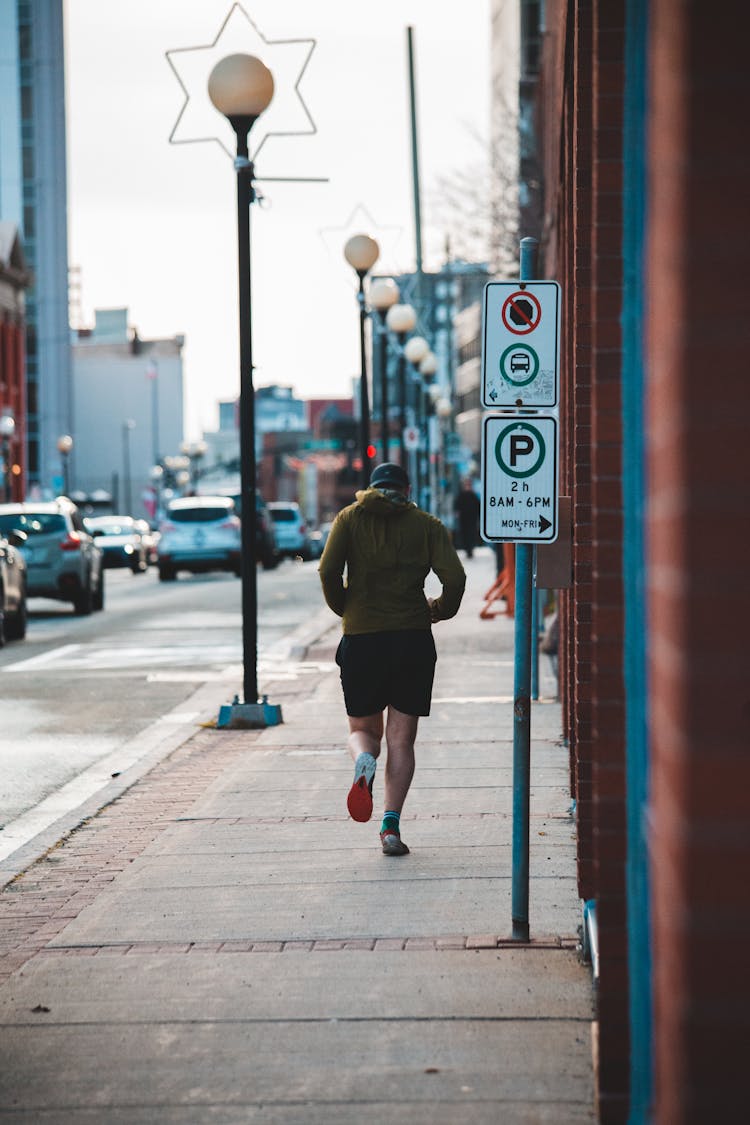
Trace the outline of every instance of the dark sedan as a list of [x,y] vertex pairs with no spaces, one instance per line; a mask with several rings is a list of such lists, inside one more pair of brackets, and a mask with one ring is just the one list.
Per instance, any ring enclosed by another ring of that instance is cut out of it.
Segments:
[[25,637],[27,624],[26,579],[26,564],[19,548],[26,542],[26,535],[20,530],[11,529],[6,532],[0,532],[0,648],[4,645],[6,640],[21,639]]

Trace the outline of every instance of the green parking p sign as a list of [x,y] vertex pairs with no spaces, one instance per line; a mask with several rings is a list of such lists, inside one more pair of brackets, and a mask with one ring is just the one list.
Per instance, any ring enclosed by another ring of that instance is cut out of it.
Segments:
[[557,512],[557,418],[552,415],[515,416],[511,415],[486,415],[483,420],[482,449],[482,471],[483,487],[481,521],[481,533],[485,540],[535,544],[555,541],[558,533]]

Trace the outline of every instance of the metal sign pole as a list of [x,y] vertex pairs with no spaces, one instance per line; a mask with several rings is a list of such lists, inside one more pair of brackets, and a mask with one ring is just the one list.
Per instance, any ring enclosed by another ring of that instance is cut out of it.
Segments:
[[[529,830],[530,808],[530,747],[531,639],[533,581],[533,545],[516,543],[514,698],[513,761],[512,897],[512,939],[525,942],[529,941]],[[520,277],[521,283],[535,278],[538,243],[536,239],[528,237],[520,241]]]
[[[534,582],[532,601],[531,636],[531,697],[533,701],[539,701],[539,636],[541,615],[540,610],[540,599],[539,592]],[[533,572],[536,573],[536,548],[533,548]]]

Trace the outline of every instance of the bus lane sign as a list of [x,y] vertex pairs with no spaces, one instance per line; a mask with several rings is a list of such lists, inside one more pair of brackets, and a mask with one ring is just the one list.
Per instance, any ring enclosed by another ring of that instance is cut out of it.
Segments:
[[490,542],[547,543],[554,541],[558,534],[557,496],[558,480],[558,423],[555,415],[486,415],[483,420],[482,447],[482,495],[481,532],[484,539]]

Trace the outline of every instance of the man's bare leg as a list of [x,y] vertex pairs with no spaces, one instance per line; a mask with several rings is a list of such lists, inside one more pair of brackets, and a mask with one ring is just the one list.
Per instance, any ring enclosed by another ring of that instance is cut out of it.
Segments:
[[347,797],[347,806],[350,816],[357,822],[367,822],[372,814],[372,789],[377,759],[380,753],[380,746],[383,733],[383,719],[382,712],[374,715],[359,717],[349,717],[350,733],[348,740],[348,749],[355,763],[355,772],[354,781]]
[[349,722],[350,732],[348,740],[349,753],[355,762],[361,752],[370,753],[374,758],[378,759],[383,733],[383,716],[381,712],[373,715],[361,717],[349,716]]
[[386,727],[386,740],[388,751],[385,769],[385,807],[387,811],[401,812],[413,777],[415,766],[414,746],[418,725],[418,717],[405,714],[389,705]]

